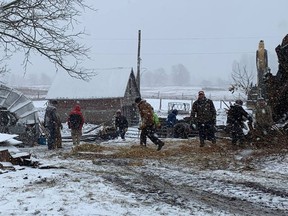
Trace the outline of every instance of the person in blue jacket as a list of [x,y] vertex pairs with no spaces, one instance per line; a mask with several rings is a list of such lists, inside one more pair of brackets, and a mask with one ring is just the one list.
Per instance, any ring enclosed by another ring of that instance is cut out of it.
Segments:
[[166,120],[167,132],[167,137],[173,137],[174,135],[173,130],[174,132],[174,126],[177,122],[177,119],[178,111],[179,110],[175,109],[170,112],[172,113],[169,113]]

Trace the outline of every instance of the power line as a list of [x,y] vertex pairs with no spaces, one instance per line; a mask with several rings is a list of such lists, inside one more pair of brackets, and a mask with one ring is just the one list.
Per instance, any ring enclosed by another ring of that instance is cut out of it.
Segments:
[[[145,41],[175,41],[194,40],[236,40],[253,39],[274,38],[278,38],[281,36],[265,36],[261,35],[263,36],[246,36],[228,37],[186,37],[180,38],[182,37],[170,38],[144,38],[140,39],[143,41],[147,40]],[[102,41],[129,41],[133,40],[134,41],[138,39],[136,38],[101,38],[89,37],[87,38],[91,40]]]
[[117,67],[112,67],[98,68],[93,68],[96,70],[117,70],[115,69],[119,70],[126,69],[131,69],[131,67],[126,67],[121,66]]
[[[197,52],[179,53],[142,53],[142,55],[154,55],[177,56],[200,55],[222,55],[239,54],[255,54],[255,51],[239,51],[235,52]],[[94,55],[135,55],[135,53],[94,53]]]

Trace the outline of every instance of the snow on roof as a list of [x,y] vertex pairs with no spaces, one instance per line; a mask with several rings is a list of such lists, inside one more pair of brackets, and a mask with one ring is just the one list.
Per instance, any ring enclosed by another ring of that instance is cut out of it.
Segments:
[[131,72],[131,69],[113,69],[109,70],[97,71],[95,75],[88,81],[81,80],[70,76],[66,73],[58,73],[55,78],[48,92],[46,99],[76,99],[109,98],[113,98],[124,97],[125,92]]

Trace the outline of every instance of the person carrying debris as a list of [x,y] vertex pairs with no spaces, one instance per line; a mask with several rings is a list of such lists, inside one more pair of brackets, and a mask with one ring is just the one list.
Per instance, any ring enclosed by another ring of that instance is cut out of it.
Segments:
[[173,109],[168,115],[166,119],[167,131],[167,137],[174,137],[174,126],[177,122],[178,109],[177,111],[177,109]]
[[[57,116],[57,110],[55,106],[59,103],[55,100],[51,100],[53,101],[50,101],[46,109],[44,119],[44,127],[48,129],[48,150],[51,150],[56,148],[57,131],[60,126],[59,124],[59,120]],[[61,122],[60,123],[61,125]]]
[[271,130],[271,128],[273,124],[272,111],[270,106],[266,104],[266,102],[264,98],[259,98],[257,101],[257,103],[255,111],[255,121],[254,126],[257,131],[263,135],[267,135]]
[[190,119],[191,117],[191,122],[196,122],[198,130],[199,130],[200,148],[204,146],[204,141],[206,140],[210,140],[214,144],[216,144],[215,132],[216,120],[216,110],[214,104],[212,100],[206,98],[205,95],[204,91],[199,91],[198,94],[198,98],[193,104]]
[[236,100],[234,105],[231,105],[229,111],[228,109],[227,118],[227,127],[228,127],[231,134],[232,140],[232,144],[235,146],[238,140],[240,144],[243,144],[244,140],[244,134],[243,129],[245,126],[244,122],[245,120],[249,120],[249,125],[252,125],[252,117],[246,112],[242,106],[243,105],[243,101],[239,99],[240,100]]
[[80,140],[82,136],[82,128],[84,123],[84,119],[83,115],[81,111],[80,105],[77,104],[72,110],[69,115],[68,120],[68,128],[71,129],[71,133],[73,145],[78,145],[80,144]]
[[153,107],[152,106],[153,114],[153,120],[155,127],[155,131],[160,128],[161,128],[161,124],[158,116],[156,112],[155,112]]
[[123,114],[122,116],[121,110],[117,110],[116,113],[115,121],[115,125],[117,132],[118,136],[120,135],[121,138],[124,142],[125,140],[125,135],[128,129],[128,123],[127,119]]
[[136,105],[137,104],[139,111],[142,123],[139,129],[141,130],[140,141],[140,145],[145,146],[146,148],[147,137],[156,145],[158,145],[157,151],[160,151],[164,145],[164,142],[160,140],[157,136],[155,132],[155,124],[153,118],[153,109],[151,105],[145,100],[143,100],[139,97],[138,96],[135,100]]

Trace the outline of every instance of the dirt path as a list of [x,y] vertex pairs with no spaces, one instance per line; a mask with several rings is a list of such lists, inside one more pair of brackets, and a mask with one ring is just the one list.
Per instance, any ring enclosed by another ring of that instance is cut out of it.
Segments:
[[[148,205],[152,203],[158,203],[165,204],[189,211],[193,215],[195,211],[200,211],[209,215],[262,215],[266,216],[270,215],[277,216],[288,215],[288,181],[287,174],[283,174],[275,172],[267,172],[261,169],[262,162],[259,158],[255,161],[251,160],[249,151],[241,152],[230,151],[226,146],[200,148],[196,145],[177,144],[165,145],[165,149],[159,153],[155,151],[155,146],[150,146],[149,149],[144,149],[129,147],[122,147],[104,149],[106,153],[100,152],[93,154],[89,153],[68,155],[60,152],[44,156],[53,160],[53,157],[63,158],[63,164],[60,165],[74,172],[82,172],[91,176],[96,175],[103,178],[107,184],[114,185],[119,191],[133,193],[135,199],[139,201],[142,205]],[[92,160],[92,166],[84,167],[80,165],[80,159]],[[238,159],[241,155],[242,159]]]
[[117,161],[110,160],[106,162],[110,164],[118,164],[118,173],[110,174],[103,174],[103,178],[117,186],[121,190],[135,193],[136,197],[142,202],[149,200],[153,202],[163,202],[171,205],[190,210],[192,214],[196,207],[197,209],[201,208],[205,211],[210,212],[221,212],[225,214],[232,215],[288,215],[288,210],[282,208],[267,206],[264,203],[251,201],[229,194],[219,192],[213,192],[208,188],[217,183],[220,187],[229,190],[237,191],[239,193],[249,191],[251,197],[254,196],[261,196],[262,192],[271,197],[271,201],[274,198],[281,197],[287,201],[288,197],[287,193],[279,190],[275,190],[256,183],[244,182],[240,183],[236,181],[222,181],[220,182],[218,178],[206,177],[199,173],[198,172],[188,173],[180,169],[176,171],[166,166],[162,166],[158,164],[156,169],[151,166],[143,168],[128,167],[122,163],[117,158]]

